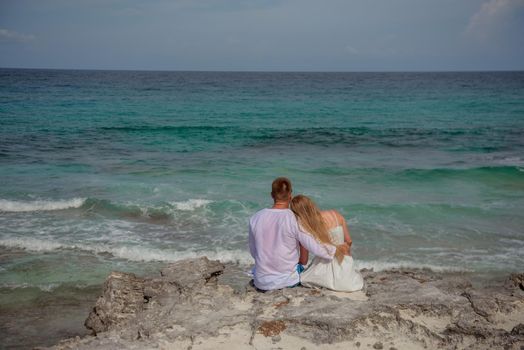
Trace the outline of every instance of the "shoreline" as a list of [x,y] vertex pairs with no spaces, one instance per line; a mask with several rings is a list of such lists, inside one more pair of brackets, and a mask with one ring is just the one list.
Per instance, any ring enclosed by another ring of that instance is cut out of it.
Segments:
[[377,272],[362,270],[366,283],[363,292],[345,293],[300,287],[261,293],[242,283],[232,286],[229,280],[238,272],[230,266],[203,257],[184,260],[167,265],[160,274],[141,278],[129,273],[112,272],[104,284],[104,291],[85,323],[97,335],[64,340],[51,349],[148,348],[176,349],[180,348],[209,349],[330,348],[418,349],[427,348],[450,349],[454,348],[475,349],[507,348],[520,350],[520,345],[524,343],[524,273],[512,274],[503,281],[495,281],[483,286],[474,286],[467,277],[433,272],[428,270],[400,269]]
[[[74,290],[61,286],[47,290],[37,290],[35,286],[13,288],[7,287],[0,289],[4,301],[0,307],[0,318],[1,330],[4,335],[3,346],[16,349],[32,348],[34,346],[52,346],[63,339],[79,336],[84,337],[90,334],[84,325],[84,321],[103,290],[103,281],[101,283]],[[416,270],[441,275],[447,278],[455,277],[469,279],[474,287],[481,287],[492,284],[501,284],[509,272],[504,273],[504,276],[497,276],[492,273],[486,273],[462,271],[442,271],[423,268],[399,267],[392,270],[412,271]],[[246,272],[248,268],[244,264],[226,262],[224,271],[218,278],[219,283],[230,287],[238,293],[242,293],[250,279]],[[151,276],[163,266],[169,264],[168,262],[162,263],[158,262],[158,269],[151,269],[147,272],[128,269],[138,276],[146,277]],[[23,250],[9,249],[21,253],[28,254]],[[362,269],[365,274],[374,269]],[[392,269],[378,270],[378,272],[391,271]]]

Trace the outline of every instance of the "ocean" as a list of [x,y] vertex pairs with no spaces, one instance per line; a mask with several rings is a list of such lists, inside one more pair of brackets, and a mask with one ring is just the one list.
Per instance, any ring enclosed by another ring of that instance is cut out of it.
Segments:
[[[112,270],[148,273],[168,262],[203,255],[238,265],[240,271],[248,271],[252,260],[247,249],[247,219],[259,209],[271,206],[270,187],[275,176],[288,176],[294,183],[294,192],[311,196],[322,209],[334,208],[346,217],[354,244],[352,253],[359,268],[417,267],[492,278],[524,269],[524,72],[360,73],[293,73],[108,71],[0,69],[0,331],[7,335],[4,345],[16,346],[57,341],[58,337],[78,334],[107,274]],[[23,321],[30,334],[23,342],[16,330]],[[71,309],[79,313],[72,322]]]

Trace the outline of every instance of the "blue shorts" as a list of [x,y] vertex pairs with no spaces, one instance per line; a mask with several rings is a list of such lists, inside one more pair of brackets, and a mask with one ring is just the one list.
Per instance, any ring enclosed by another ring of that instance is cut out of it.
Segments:
[[[305,269],[303,265],[299,263],[298,265],[297,263],[296,269],[298,274],[301,274]],[[293,288],[301,285],[299,280],[299,282],[294,285],[286,287],[289,288]]]

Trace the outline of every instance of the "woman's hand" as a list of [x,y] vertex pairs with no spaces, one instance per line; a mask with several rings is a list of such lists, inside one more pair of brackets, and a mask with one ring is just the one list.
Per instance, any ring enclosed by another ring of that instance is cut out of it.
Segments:
[[337,246],[337,250],[344,255],[349,255],[350,247],[346,242],[343,243]]
[[352,255],[351,250],[352,245],[352,241],[346,242],[348,241],[344,242],[348,245],[348,254],[346,254],[350,256]]

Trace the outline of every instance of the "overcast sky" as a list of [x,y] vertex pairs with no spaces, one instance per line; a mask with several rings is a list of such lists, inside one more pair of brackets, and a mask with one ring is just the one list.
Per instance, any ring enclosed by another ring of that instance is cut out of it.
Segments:
[[524,70],[524,0],[149,0],[32,0],[0,0],[0,67],[175,70],[359,71],[496,70]]

